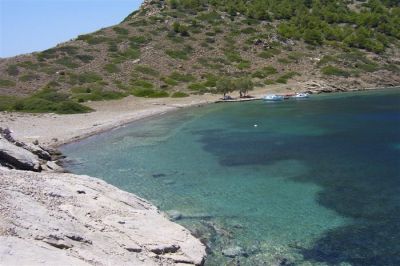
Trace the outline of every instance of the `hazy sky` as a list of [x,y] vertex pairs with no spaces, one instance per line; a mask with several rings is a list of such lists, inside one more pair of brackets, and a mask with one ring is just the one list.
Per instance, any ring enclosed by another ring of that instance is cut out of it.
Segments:
[[9,57],[14,55],[47,49],[52,47],[58,43],[69,40],[81,34],[92,32],[101,28],[119,23],[128,15],[139,7],[143,0],[0,0],[0,57]]

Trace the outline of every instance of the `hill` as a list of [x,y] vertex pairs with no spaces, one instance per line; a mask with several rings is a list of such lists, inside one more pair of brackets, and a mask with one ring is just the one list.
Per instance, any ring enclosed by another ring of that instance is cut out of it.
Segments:
[[400,9],[398,0],[343,1],[323,0],[255,0],[251,1],[239,0],[153,0],[144,2],[140,9],[134,12],[118,25],[100,30],[91,34],[83,35],[45,51],[0,60],[0,110],[13,110],[31,112],[47,112],[70,113],[91,111],[81,103],[89,101],[116,99],[131,95],[142,97],[184,97],[189,94],[220,93],[225,82],[230,87],[252,86],[267,87],[287,83],[289,87],[308,89],[333,90],[400,85]]

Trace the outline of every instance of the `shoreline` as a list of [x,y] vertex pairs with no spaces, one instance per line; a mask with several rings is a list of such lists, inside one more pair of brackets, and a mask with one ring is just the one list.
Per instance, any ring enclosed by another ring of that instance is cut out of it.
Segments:
[[[46,171],[38,173],[26,171],[10,170],[0,167],[0,240],[4,244],[0,246],[0,259],[10,265],[27,264],[39,262],[49,265],[60,260],[66,264],[89,265],[93,262],[103,262],[108,261],[109,256],[113,256],[113,260],[119,262],[135,261],[139,264],[148,265],[172,265],[183,263],[194,265],[203,265],[206,255],[206,247],[185,228],[167,218],[166,214],[144,199],[115,187],[96,177]],[[100,108],[94,113],[70,115],[0,113],[0,128],[5,126],[15,131],[14,135],[16,139],[28,142],[39,140],[42,145],[57,147],[108,131],[139,120],[148,119],[185,108],[219,102],[215,95],[189,97],[184,99],[139,99],[131,97],[115,101],[90,103]],[[280,91],[266,91],[262,89],[251,93],[254,97],[268,93],[284,93]],[[392,88],[385,87],[350,91],[367,91]],[[120,240],[116,248],[111,240],[115,237]],[[50,138],[55,136],[62,139],[55,141]],[[102,251],[97,251],[96,246],[103,246]],[[40,132],[41,136],[32,136],[32,129],[36,135]],[[72,130],[64,130],[69,126]]]
[[[0,127],[9,128],[13,131],[16,138],[26,142],[32,142],[37,140],[42,146],[53,148],[58,148],[64,145],[82,140],[140,120],[155,117],[185,108],[194,107],[200,107],[208,104],[223,103],[232,103],[236,102],[260,100],[263,95],[270,93],[284,94],[308,90],[302,89],[289,90],[290,84],[283,84],[267,90],[266,88],[256,89],[250,93],[255,98],[249,99],[238,99],[227,101],[220,100],[221,95],[194,95],[184,98],[159,98],[155,99],[139,98],[129,96],[123,99],[109,101],[91,102],[86,104],[96,110],[94,112],[82,114],[60,115],[51,113],[37,114],[6,112],[0,112]],[[319,91],[318,94],[330,94],[351,92],[374,91],[386,89],[399,89],[398,85],[391,87],[374,87],[355,89],[350,89],[346,91]]]

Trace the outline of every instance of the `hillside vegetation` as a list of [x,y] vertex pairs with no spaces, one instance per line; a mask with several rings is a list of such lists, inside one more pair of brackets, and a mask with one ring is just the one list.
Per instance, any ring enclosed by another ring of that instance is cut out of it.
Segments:
[[42,52],[0,60],[0,110],[13,110],[29,112],[47,112],[70,113],[91,111],[82,102],[116,99],[131,95],[139,97],[185,97],[190,94],[215,93],[225,94],[237,88],[243,94],[255,86],[266,87],[276,84],[289,84],[315,82],[341,89],[380,86],[400,85],[400,26],[400,6],[397,0],[339,1],[327,0],[172,0],[168,1],[155,0],[144,2],[141,8],[130,15],[120,24],[85,35]]

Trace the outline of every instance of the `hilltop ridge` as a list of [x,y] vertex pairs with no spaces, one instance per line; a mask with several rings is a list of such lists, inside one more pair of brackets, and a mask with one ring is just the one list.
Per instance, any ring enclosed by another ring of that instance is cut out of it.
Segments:
[[51,112],[66,113],[91,111],[81,102],[116,99],[131,95],[142,97],[184,97],[190,94],[217,93],[216,84],[221,77],[235,80],[241,78],[250,79],[255,86],[268,88],[280,84],[287,84],[291,88],[331,91],[370,87],[395,86],[400,84],[400,56],[399,41],[400,7],[396,1],[292,1],[262,0],[245,1],[171,0],[145,0],[139,10],[131,14],[118,25],[102,29],[94,33],[83,35],[45,51],[0,60],[0,110],[13,110],[31,112]]

